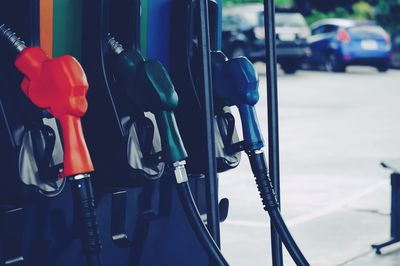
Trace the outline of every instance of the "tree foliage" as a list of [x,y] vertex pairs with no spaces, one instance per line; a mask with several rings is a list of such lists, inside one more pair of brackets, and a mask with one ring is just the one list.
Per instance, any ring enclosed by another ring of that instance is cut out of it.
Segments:
[[[237,4],[246,3],[261,3],[264,1],[262,0],[223,0],[223,4],[226,6]],[[295,0],[275,0],[276,5],[280,7],[289,7],[293,5]]]
[[400,0],[365,0],[368,2],[373,6],[374,6],[374,17],[379,23],[385,27],[390,31],[400,31]]
[[337,7],[331,10],[327,11],[321,11],[317,9],[312,9],[311,14],[307,18],[308,23],[312,23],[315,21],[326,18],[345,18],[368,19],[372,19],[377,21],[381,25],[386,28],[389,32],[400,31],[400,0],[365,0],[363,1],[358,1],[352,4],[350,8],[346,6],[344,7]]

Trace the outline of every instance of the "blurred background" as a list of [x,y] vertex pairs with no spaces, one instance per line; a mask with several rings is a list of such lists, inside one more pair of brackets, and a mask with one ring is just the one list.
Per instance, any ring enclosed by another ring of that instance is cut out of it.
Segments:
[[[280,132],[282,212],[294,236],[312,265],[400,265],[400,245],[394,244],[382,250],[382,255],[376,255],[370,244],[380,243],[390,239],[391,189],[390,175],[400,171],[400,2],[396,0],[367,0],[363,1],[345,0],[276,0],[276,23],[277,58],[279,65],[278,79]],[[249,173],[250,169],[247,158],[243,157],[238,171],[220,174],[220,196],[229,198],[231,202],[230,213],[226,222],[221,225],[222,249],[233,265],[271,265],[269,228],[264,223],[266,216],[261,207],[253,178]],[[244,55],[254,62],[259,73],[261,98],[257,110],[265,137],[267,133],[265,57],[262,1],[224,0],[223,15],[223,51],[230,57]],[[286,253],[286,265],[295,265]],[[383,160],[391,169],[384,168],[380,165]]]
[[[391,1],[377,0],[364,1],[342,0],[319,1],[303,0],[280,0],[275,2],[277,7],[276,19],[277,47],[278,61],[285,73],[292,74],[305,65],[312,68],[321,67],[328,71],[342,72],[350,65],[363,65],[374,66],[381,72],[385,72],[390,67],[400,67],[400,2],[395,0]],[[245,55],[253,61],[263,61],[265,57],[263,47],[264,43],[263,18],[263,8],[261,2],[245,0],[224,0],[225,6],[223,13],[223,50],[230,56]]]

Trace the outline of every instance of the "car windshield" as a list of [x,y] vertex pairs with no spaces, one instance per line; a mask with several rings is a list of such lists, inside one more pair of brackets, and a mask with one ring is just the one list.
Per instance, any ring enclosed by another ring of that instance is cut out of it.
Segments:
[[[264,17],[263,12],[243,12],[239,14],[238,12],[233,13],[230,12],[223,15],[222,26],[225,30],[234,28],[238,28],[243,30],[248,29],[254,27],[263,26]],[[275,20],[276,27],[302,27],[306,26],[306,22],[303,16],[299,13],[276,13]]]
[[259,12],[244,12],[240,14],[227,14],[223,16],[222,25],[223,29],[225,29],[238,28],[243,30],[258,26],[260,26],[260,16]]
[[301,14],[297,13],[276,13],[275,19],[275,23],[276,27],[287,27],[285,26],[294,27],[302,27],[306,26],[306,22],[304,18]]
[[384,30],[384,29],[379,26],[370,25],[366,25],[364,26],[356,26],[348,28],[349,33],[352,34],[361,34],[378,35],[383,36],[386,34]]

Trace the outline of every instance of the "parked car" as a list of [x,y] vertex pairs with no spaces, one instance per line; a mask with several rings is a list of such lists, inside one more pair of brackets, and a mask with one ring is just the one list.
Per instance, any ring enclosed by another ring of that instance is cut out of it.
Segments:
[[[254,62],[259,61],[265,61],[265,49],[264,16],[262,4],[243,4],[223,9],[222,32],[222,50],[230,57],[234,57],[244,55]],[[276,41],[277,49],[277,60],[283,70],[287,73],[294,73],[299,67],[306,57],[310,56],[311,51],[308,44],[307,39],[310,34],[310,30],[304,18],[300,13],[292,12],[277,12],[275,17],[276,23],[276,31],[277,37]]]
[[392,51],[391,66],[394,68],[400,69],[400,30],[392,35]]
[[309,39],[312,55],[309,62],[314,65],[322,65],[327,71],[338,72],[345,72],[347,66],[352,65],[364,65],[376,67],[380,72],[384,72],[388,71],[391,54],[391,43],[389,35],[384,29],[372,21],[343,19],[325,19],[314,23],[311,27],[312,35]]

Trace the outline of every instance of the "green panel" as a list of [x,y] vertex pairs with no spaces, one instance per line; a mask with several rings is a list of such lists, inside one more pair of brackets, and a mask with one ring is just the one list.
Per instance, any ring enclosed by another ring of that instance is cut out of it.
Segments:
[[142,0],[141,2],[141,6],[142,10],[141,11],[140,30],[140,42],[141,54],[145,57],[143,58],[147,58],[147,42],[148,14],[148,1],[151,1],[149,0]]
[[81,57],[82,19],[82,0],[54,0],[53,7],[53,57],[69,54],[75,57],[79,60]]

